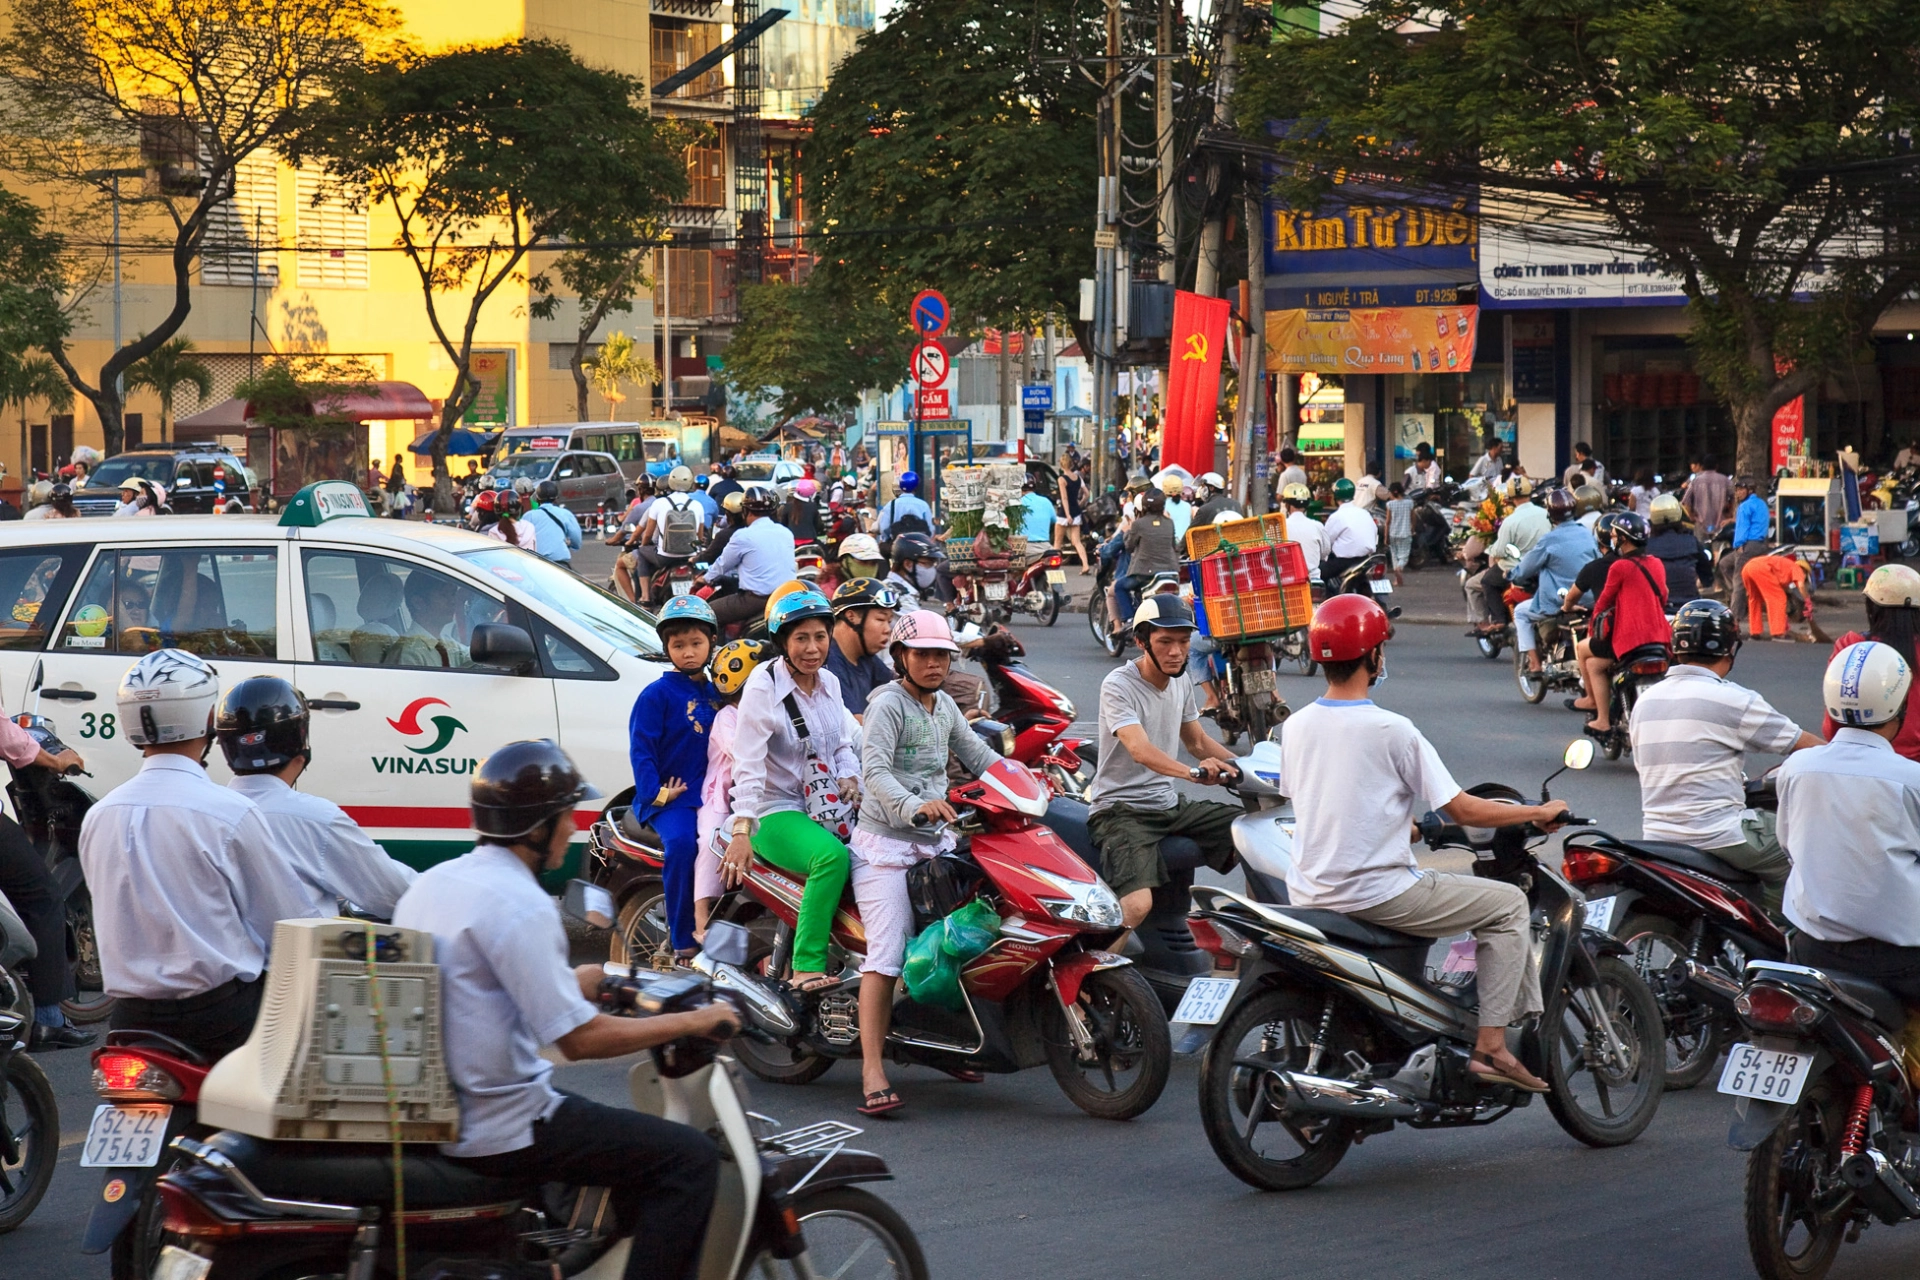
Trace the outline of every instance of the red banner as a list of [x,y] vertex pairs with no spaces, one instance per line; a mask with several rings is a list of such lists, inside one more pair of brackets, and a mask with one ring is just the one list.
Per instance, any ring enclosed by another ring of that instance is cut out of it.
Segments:
[[1170,365],[1161,442],[1161,466],[1179,465],[1195,476],[1214,469],[1214,442],[1222,358],[1230,309],[1228,301],[1176,290],[1172,322]]
[[1772,420],[1772,471],[1775,475],[1787,463],[1789,453],[1802,442],[1804,435],[1804,396],[1797,396],[1775,411]]

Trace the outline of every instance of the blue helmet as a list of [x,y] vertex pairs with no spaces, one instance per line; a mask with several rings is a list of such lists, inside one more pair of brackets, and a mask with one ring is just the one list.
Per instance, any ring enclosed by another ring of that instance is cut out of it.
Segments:
[[902,493],[916,493],[919,485],[919,478],[916,472],[909,470],[902,473],[898,479],[898,487]]
[[718,633],[719,625],[713,610],[706,600],[696,595],[690,594],[672,597],[661,610],[658,616],[658,623],[661,627],[674,622],[693,622],[705,625],[714,634]]
[[768,633],[777,638],[788,628],[802,621],[817,618],[831,623],[832,607],[826,596],[817,590],[808,588],[791,591],[768,604],[765,619]]

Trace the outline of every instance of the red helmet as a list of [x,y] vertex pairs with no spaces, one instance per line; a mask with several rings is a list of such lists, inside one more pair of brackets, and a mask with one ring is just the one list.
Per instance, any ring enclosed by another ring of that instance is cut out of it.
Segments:
[[484,513],[492,513],[498,510],[499,496],[497,490],[487,489],[481,491],[475,498],[472,507],[473,511]]
[[1309,648],[1313,660],[1341,662],[1357,660],[1386,641],[1391,633],[1390,619],[1384,609],[1370,598],[1355,594],[1340,594],[1329,599],[1315,609],[1309,631]]

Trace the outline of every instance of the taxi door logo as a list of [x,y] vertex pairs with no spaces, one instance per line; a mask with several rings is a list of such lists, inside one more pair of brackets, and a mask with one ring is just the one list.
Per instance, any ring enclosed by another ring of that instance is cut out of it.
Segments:
[[427,716],[427,724],[422,724],[422,711],[431,706],[451,707],[444,700],[425,696],[410,702],[396,718],[387,719],[389,726],[405,737],[413,739],[431,739],[423,745],[405,747],[413,756],[372,757],[376,773],[424,773],[459,774],[472,772],[476,762],[470,758],[453,758],[441,755],[452,741],[455,733],[468,732],[466,725],[450,714]]

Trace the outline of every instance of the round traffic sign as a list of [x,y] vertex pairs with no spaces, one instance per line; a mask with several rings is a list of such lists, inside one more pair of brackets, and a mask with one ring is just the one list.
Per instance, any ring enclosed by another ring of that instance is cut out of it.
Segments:
[[914,328],[928,338],[937,337],[946,332],[950,317],[949,303],[939,291],[929,289],[921,291],[913,298],[910,308],[910,317]]
[[926,341],[917,345],[914,351],[912,366],[916,382],[925,387],[938,387],[947,380],[950,367],[948,352],[937,343]]

